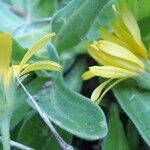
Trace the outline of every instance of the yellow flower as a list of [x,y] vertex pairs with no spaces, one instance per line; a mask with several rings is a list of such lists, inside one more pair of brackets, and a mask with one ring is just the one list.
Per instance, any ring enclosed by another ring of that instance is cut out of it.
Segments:
[[83,79],[86,80],[96,76],[100,76],[104,78],[109,78],[101,84],[94,90],[92,94],[91,99],[96,102],[99,103],[108,90],[109,90],[118,83],[130,77],[137,76],[141,74],[141,73],[145,71],[145,66],[143,61],[146,61],[148,58],[148,54],[146,49],[142,41],[139,27],[134,17],[130,11],[124,6],[123,5],[117,15],[117,21],[112,23],[113,34],[104,29],[101,29],[100,32],[101,35],[103,40],[95,41],[92,44],[88,45],[88,51],[90,55],[100,64],[104,66],[95,66],[89,67],[89,71],[85,72],[82,76]]
[[23,58],[19,65],[12,65],[10,66],[11,61],[12,43],[12,38],[10,34],[6,33],[0,33],[0,78],[3,80],[4,86],[7,86],[11,77],[12,72],[13,70],[13,74],[15,77],[24,75],[25,74],[32,71],[39,70],[44,70],[42,69],[48,70],[59,71],[61,70],[61,66],[57,63],[52,61],[46,60],[36,62],[32,64],[29,64],[28,61],[36,52],[40,49],[54,36],[55,36],[55,33],[51,33],[46,35],[35,43],[26,53]]

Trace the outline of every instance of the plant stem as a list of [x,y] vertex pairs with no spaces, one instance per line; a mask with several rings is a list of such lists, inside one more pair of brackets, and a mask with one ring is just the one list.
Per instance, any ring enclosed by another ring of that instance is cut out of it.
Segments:
[[[12,140],[10,140],[10,144],[11,146],[21,150],[36,150],[34,149],[22,144]],[[2,137],[0,135],[0,142],[2,142]]]
[[17,77],[17,79],[21,86],[29,97],[32,103],[35,107],[35,108],[38,112],[41,117],[47,125],[53,134],[56,139],[62,150],[74,150],[74,148],[70,145],[65,142],[58,133],[52,124],[49,120],[49,118],[47,116],[38,105],[32,96],[26,89],[19,79]]
[[9,117],[5,115],[4,114],[3,118],[2,118],[0,123],[1,127],[2,142],[3,146],[3,150],[10,150],[10,140],[9,125]]

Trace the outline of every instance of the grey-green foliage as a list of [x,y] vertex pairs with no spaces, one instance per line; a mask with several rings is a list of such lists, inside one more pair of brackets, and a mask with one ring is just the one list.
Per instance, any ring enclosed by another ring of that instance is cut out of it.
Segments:
[[133,122],[141,135],[147,144],[150,146],[150,99],[149,101],[150,94],[149,90],[146,90],[136,86],[127,81],[116,86],[113,91],[119,103],[122,108],[130,118]]
[[[72,8],[74,7],[70,7],[71,3],[67,8],[67,9],[72,9],[76,11],[71,11],[69,10],[69,12],[72,12],[68,18],[68,14],[64,13],[66,14],[63,16],[58,17],[58,15],[56,14],[57,17],[53,18],[52,26],[60,26],[60,23],[58,19],[63,19],[63,21],[62,25],[60,29],[57,33],[57,35],[54,41],[55,46],[57,47],[58,51],[62,51],[70,48],[75,46],[81,42],[86,35],[94,21],[96,17],[103,7],[108,1],[108,0],[87,0],[84,2],[80,3],[79,7],[77,7],[77,9]],[[58,24],[58,25],[56,24],[57,22]],[[77,0],[76,3],[78,2]],[[66,11],[65,8],[64,10]],[[60,13],[59,11],[58,13]],[[56,19],[56,21],[54,20]],[[67,17],[64,17],[65,16]]]
[[60,76],[59,78],[55,79],[50,86],[50,88],[46,89],[35,96],[35,99],[37,99],[37,103],[41,108],[48,116],[50,120],[60,127],[75,135],[80,137],[86,139],[92,140],[102,138],[107,134],[107,126],[106,122],[105,117],[101,109],[89,99],[82,96],[72,91],[68,88],[66,86],[63,82]]
[[85,2],[85,0],[73,0],[71,1],[64,7],[58,11],[54,15],[52,19],[51,25],[52,27],[52,31],[54,32],[58,32],[61,28],[66,22],[72,13],[74,13],[78,8],[81,4]]

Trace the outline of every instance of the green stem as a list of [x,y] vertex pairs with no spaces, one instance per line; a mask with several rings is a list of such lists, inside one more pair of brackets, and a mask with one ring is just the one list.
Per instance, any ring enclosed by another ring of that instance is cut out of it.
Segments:
[[11,150],[10,145],[10,140],[9,125],[9,117],[5,116],[4,115],[3,120],[2,118],[0,123],[1,125],[1,132],[2,138],[3,150]]

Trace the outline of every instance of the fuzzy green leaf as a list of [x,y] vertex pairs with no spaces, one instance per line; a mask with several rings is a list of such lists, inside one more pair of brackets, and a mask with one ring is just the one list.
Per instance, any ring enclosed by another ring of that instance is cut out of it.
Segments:
[[92,140],[102,138],[107,134],[107,126],[104,114],[100,108],[90,100],[72,91],[68,88],[67,88],[63,82],[61,77],[58,78],[58,79],[52,82],[52,84],[49,89],[46,89],[35,96],[35,99],[37,99],[37,103],[46,114],[47,114],[51,121],[55,123],[55,124],[71,133],[82,138]]
[[[65,20],[65,24],[62,24],[62,26],[57,35],[54,41],[55,46],[56,46],[59,51],[63,51],[65,50],[73,47],[80,43],[86,35],[94,21],[99,12],[108,1],[108,0],[87,0],[83,3],[71,14],[70,15],[67,20]],[[60,19],[67,19],[65,18],[66,17]],[[72,7],[71,9],[73,9]]]
[[150,99],[150,94],[149,90],[140,89],[140,88],[135,86],[130,83],[126,82],[123,82],[114,88],[114,93],[118,101],[122,108],[130,118],[135,125],[141,135],[147,144],[150,146],[150,102],[149,97]]

